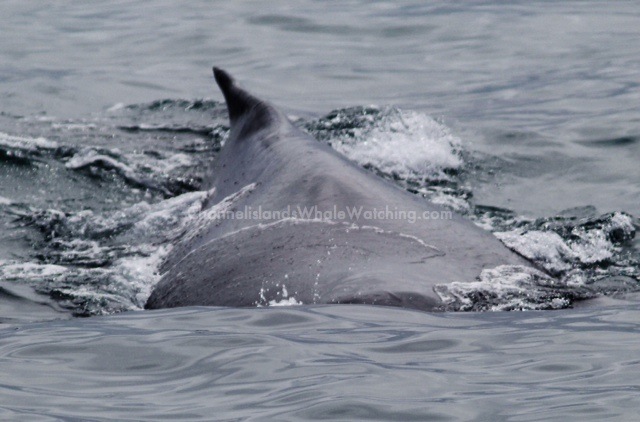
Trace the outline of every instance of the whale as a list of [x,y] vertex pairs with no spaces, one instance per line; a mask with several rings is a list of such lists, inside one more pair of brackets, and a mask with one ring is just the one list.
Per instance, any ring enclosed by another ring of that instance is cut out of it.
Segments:
[[146,309],[198,306],[246,307],[294,304],[362,304],[392,306],[430,311],[447,310],[437,286],[477,281],[482,272],[504,266],[540,272],[535,265],[506,247],[492,234],[460,215],[409,192],[352,162],[326,143],[318,141],[296,126],[277,107],[245,90],[224,70],[213,67],[214,77],[226,101],[231,131],[203,183],[209,195],[201,211],[174,246],[160,267],[160,279],[146,302]]

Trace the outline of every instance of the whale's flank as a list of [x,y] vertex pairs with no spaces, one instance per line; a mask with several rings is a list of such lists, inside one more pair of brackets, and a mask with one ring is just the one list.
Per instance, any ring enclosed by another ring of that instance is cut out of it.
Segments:
[[[163,276],[147,301],[146,308],[162,308],[199,305],[220,306],[265,306],[294,298],[296,303],[351,303],[395,306],[431,311],[446,309],[442,297],[434,288],[444,283],[474,282],[484,270],[504,265],[531,267],[531,263],[508,249],[493,235],[458,215],[416,224],[400,219],[361,220],[348,214],[329,220],[307,219],[292,215],[275,220],[262,213],[256,218],[206,218],[207,213],[219,206],[234,211],[250,209],[270,212],[303,209],[334,210],[359,209],[370,212],[388,207],[406,213],[442,212],[441,207],[411,194],[363,169],[296,127],[273,105],[254,96],[238,86],[230,75],[218,68],[213,68],[214,76],[227,102],[231,125],[229,137],[218,155],[206,187],[214,193],[203,210],[203,218],[190,235],[178,242],[162,264]],[[237,194],[248,186],[254,187],[243,195]]]

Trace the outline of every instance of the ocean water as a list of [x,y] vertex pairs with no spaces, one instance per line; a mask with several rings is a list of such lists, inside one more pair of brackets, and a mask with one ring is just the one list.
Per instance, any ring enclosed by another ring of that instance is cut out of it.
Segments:
[[[638,300],[640,288],[640,241],[636,235],[640,213],[640,11],[633,2],[456,2],[354,1],[331,3],[310,1],[228,2],[113,1],[97,4],[75,1],[41,3],[7,0],[0,5],[0,357],[0,415],[3,420],[487,420],[635,420],[638,406]],[[439,285],[438,292],[453,312],[437,314],[356,305],[247,309],[195,308],[150,312],[140,311],[158,278],[158,266],[175,241],[197,220],[205,196],[200,183],[229,133],[225,105],[210,76],[212,64],[227,69],[245,87],[278,105],[302,128],[372,172],[372,177],[386,177],[411,192],[461,213],[559,278],[556,287],[505,272],[483,273],[475,283]]]
[[316,306],[264,309],[187,308],[168,311],[134,312],[114,316],[27,325],[0,338],[3,368],[0,416],[4,420],[226,420],[299,420],[464,421],[635,420],[639,403],[637,306],[600,310],[512,313],[429,313],[367,306]]

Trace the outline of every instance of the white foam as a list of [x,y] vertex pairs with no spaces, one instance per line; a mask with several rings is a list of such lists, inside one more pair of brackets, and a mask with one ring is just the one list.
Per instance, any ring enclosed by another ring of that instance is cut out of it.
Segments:
[[574,257],[574,253],[567,245],[561,236],[554,232],[537,231],[532,231],[524,232],[519,229],[507,232],[498,232],[494,233],[496,237],[502,241],[506,246],[516,251],[525,257],[541,264],[548,270],[556,273],[568,270],[572,267],[571,261]]
[[58,147],[57,143],[53,141],[50,141],[42,137],[35,138],[16,136],[0,132],[0,146],[27,151],[33,152],[39,149],[54,149]]
[[527,258],[539,263],[552,273],[560,273],[571,270],[577,264],[592,265],[612,259],[620,249],[609,240],[609,232],[615,229],[623,230],[625,237],[630,237],[635,230],[631,216],[617,212],[612,215],[610,222],[601,228],[586,229],[579,226],[574,227],[569,238],[565,239],[553,231],[549,231],[518,229],[506,232],[496,232],[495,234],[504,244]]
[[435,193],[425,192],[429,197],[430,202],[434,203],[464,214],[469,212],[471,208],[469,202],[461,198],[457,197],[441,192],[436,191]]
[[296,306],[303,305],[303,303],[299,301],[298,301],[293,297],[289,297],[289,298],[278,300],[280,301],[272,300],[270,301],[268,305],[272,307]]
[[611,258],[613,256],[614,250],[613,246],[602,231],[598,231],[596,232],[587,232],[580,235],[580,241],[576,241],[571,243],[570,247],[574,257],[581,262],[587,264],[593,264],[604,261]]
[[[69,262],[74,265],[43,265],[31,263],[0,262],[0,279],[24,280],[42,285],[47,283],[52,290],[72,298],[74,308],[78,302],[89,304],[83,308],[89,313],[109,313],[126,310],[142,309],[153,287],[160,279],[159,266],[171,249],[171,239],[184,231],[185,227],[200,211],[208,192],[192,192],[153,204],[142,202],[122,210],[100,214],[87,210],[68,216],[55,210],[47,210],[42,217],[46,220],[55,215],[64,233],[55,239],[56,245],[52,253],[58,254],[62,262]],[[116,260],[101,268],[83,268],[75,265],[78,261],[93,262],[110,262],[115,256]]]
[[60,275],[68,271],[66,267],[58,265],[48,264],[40,264],[29,262],[20,262],[4,261],[0,263],[0,279],[6,280],[27,281],[38,280],[46,278],[49,278]]
[[626,236],[629,237],[635,232],[635,228],[633,219],[630,215],[620,212],[615,212],[611,217],[611,225],[616,228],[622,229]]
[[445,305],[453,306],[458,310],[472,310],[476,304],[475,299],[479,296],[485,298],[488,302],[479,304],[492,311],[511,310],[558,309],[567,307],[570,303],[566,299],[554,297],[544,288],[553,287],[557,282],[540,271],[526,266],[510,265],[503,265],[490,269],[486,269],[482,271],[476,282],[455,282],[437,285],[434,289]]
[[[269,292],[270,288],[264,286],[260,289],[259,294],[261,300],[255,304],[257,307],[268,306],[273,307],[277,307],[294,306],[303,305],[303,301],[299,301],[294,297],[289,295],[288,291],[284,282],[281,287],[282,291],[279,293],[282,298],[278,300],[274,299],[267,302],[265,295],[265,293]],[[285,275],[285,279],[287,279],[289,275]],[[276,287],[280,287],[280,285],[276,283]]]
[[392,110],[374,125],[373,129],[353,138],[347,138],[333,144],[334,148],[356,162],[362,165],[372,165],[384,172],[390,174],[394,173],[403,178],[422,177],[442,179],[449,179],[443,170],[452,168],[456,169],[461,167],[463,163],[458,151],[461,143],[459,138],[454,136],[447,127],[426,115],[411,111]]
[[160,230],[162,230],[168,239],[174,239],[178,234],[183,232],[186,227],[191,224],[192,220],[197,217],[202,209],[202,205],[211,192],[201,191],[196,191],[177,196],[160,202],[151,206],[147,206],[140,218],[134,225],[133,229],[136,236],[147,236]]
[[195,216],[199,214],[209,192],[198,191],[184,194],[152,205],[141,203],[126,210],[120,224],[134,223],[126,233],[126,237],[135,237],[139,243],[135,245],[135,254],[118,259],[109,270],[125,280],[128,287],[132,292],[134,301],[133,305],[139,309],[143,307],[150,294],[153,287],[160,279],[159,269],[160,265],[172,248],[170,241],[183,232]]
[[118,149],[109,149],[106,153],[98,151],[93,148],[84,148],[78,152],[65,163],[65,167],[72,170],[76,170],[95,165],[101,167],[116,170],[120,175],[126,179],[142,185],[148,185],[147,179],[152,178],[161,180],[177,170],[188,168],[193,166],[193,160],[189,155],[182,153],[172,154],[167,156],[161,155],[156,158],[143,154],[136,153],[123,155]]
[[66,162],[65,167],[69,169],[80,169],[99,162],[106,163],[109,167],[120,170],[122,174],[131,179],[136,179],[136,173],[132,168],[112,157],[102,154],[100,154],[94,150],[89,149],[75,155]]
[[143,308],[153,288],[161,278],[158,269],[160,265],[171,249],[170,245],[162,245],[158,247],[147,256],[140,256],[140,255],[123,258],[117,261],[114,267],[114,271],[120,274],[127,280],[128,284],[135,292],[135,298],[138,309]]
[[[269,306],[276,306],[274,307],[283,306],[295,306],[304,304],[300,301],[296,300],[296,298],[292,296],[290,297],[287,289],[285,284],[283,282],[282,287],[282,293],[281,291],[282,299],[280,300],[273,300],[269,301]],[[288,278],[288,275],[285,275],[285,278]]]

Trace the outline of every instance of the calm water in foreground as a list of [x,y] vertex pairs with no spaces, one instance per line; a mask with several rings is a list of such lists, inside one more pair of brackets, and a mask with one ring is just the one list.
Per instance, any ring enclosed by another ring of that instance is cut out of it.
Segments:
[[637,320],[640,316],[636,306],[604,310],[473,314],[434,314],[365,306],[329,306],[323,307],[249,310],[192,308],[169,311],[139,312],[63,322],[29,325],[0,337],[3,372],[0,416],[5,420],[287,420],[403,420],[428,421],[471,420],[482,421],[635,420],[640,398]]

